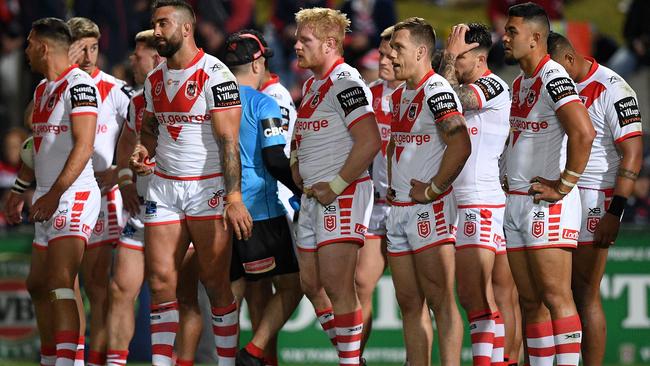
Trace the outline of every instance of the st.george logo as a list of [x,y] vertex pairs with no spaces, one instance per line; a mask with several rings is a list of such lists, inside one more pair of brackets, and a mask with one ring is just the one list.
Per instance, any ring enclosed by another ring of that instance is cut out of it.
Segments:
[[193,80],[188,80],[186,86],[185,90],[185,94],[186,98],[190,99],[194,99],[197,95],[197,91],[198,87],[197,86],[197,82]]

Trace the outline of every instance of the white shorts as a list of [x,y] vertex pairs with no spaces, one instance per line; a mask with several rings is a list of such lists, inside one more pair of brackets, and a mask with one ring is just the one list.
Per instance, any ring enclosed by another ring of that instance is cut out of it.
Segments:
[[[39,222],[35,223],[35,235],[33,243],[33,247],[40,250],[46,250],[50,242],[56,239],[71,237],[77,237],[83,240],[87,244],[91,235],[92,229],[95,225],[100,208],[100,199],[101,193],[97,185],[93,184],[92,186],[80,188],[73,188],[69,189],[61,196],[58,207],[51,219],[45,222]],[[33,198],[33,203],[48,191],[37,189]]]
[[458,205],[458,229],[455,246],[457,250],[468,248],[482,248],[490,250],[497,253],[501,247],[505,244],[503,229],[503,221],[505,204],[487,205]]
[[555,203],[550,203],[542,201],[538,204],[534,204],[532,196],[521,194],[507,194],[504,222],[504,230],[507,241],[507,250],[512,251],[530,249],[555,248],[576,248],[578,239],[581,219],[580,198],[577,188],[573,190],[561,200]]
[[614,193],[614,189],[603,189],[603,190],[584,188],[579,188],[580,199],[582,207],[582,218],[580,232],[578,240],[578,245],[593,245],[594,234],[600,220],[608,208]]
[[140,251],[144,251],[144,225],[142,212],[143,214],[145,207],[143,204],[140,208],[140,212],[137,216],[130,216],[125,226],[117,243],[117,246]]
[[122,229],[125,225],[127,216],[123,210],[123,203],[120,191],[116,185],[109,191],[101,197],[101,206],[98,217],[88,244],[87,248],[90,249],[104,245],[112,244],[116,243],[120,236]]
[[154,175],[149,183],[144,211],[144,222],[146,226],[151,226],[178,223],[186,220],[213,220],[222,219],[225,195],[223,176],[198,180],[173,180]]
[[391,206],[383,202],[375,202],[372,211],[368,231],[367,238],[382,238],[386,237],[386,223],[390,210]]
[[455,198],[450,189],[435,201],[427,204],[394,204],[389,214],[387,222],[388,255],[397,256],[415,254],[429,248],[445,244],[453,244],[455,240],[455,235],[457,224],[457,206]]
[[335,243],[350,242],[363,246],[372,208],[373,183],[368,176],[351,183],[329,206],[323,206],[314,198],[307,198],[306,195],[302,195],[300,212],[297,225],[297,244],[298,250],[315,252],[322,246]]

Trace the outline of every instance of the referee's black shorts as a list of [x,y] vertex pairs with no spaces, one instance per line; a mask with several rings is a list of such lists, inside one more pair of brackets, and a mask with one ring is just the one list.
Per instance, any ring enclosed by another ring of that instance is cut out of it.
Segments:
[[252,235],[248,240],[239,240],[233,236],[233,245],[230,275],[231,282],[244,277],[250,281],[285,274],[299,272],[298,262],[294,250],[290,230],[285,214],[278,217],[266,220],[254,221]]

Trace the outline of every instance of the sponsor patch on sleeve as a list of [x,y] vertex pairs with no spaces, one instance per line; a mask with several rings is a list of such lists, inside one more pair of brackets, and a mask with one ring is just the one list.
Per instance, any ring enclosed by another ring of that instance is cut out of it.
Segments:
[[283,123],[282,124],[283,129],[286,131],[288,131],[290,119],[290,112],[288,108],[281,106],[280,105],[281,114]]
[[632,123],[641,122],[641,116],[637,101],[634,97],[630,96],[621,99],[614,103],[614,105],[619,121],[619,125],[621,128]]
[[90,85],[84,84],[78,84],[70,87],[71,102],[72,108],[87,107],[93,107],[97,108],[98,105],[97,100],[96,89]]
[[575,87],[573,83],[569,78],[565,77],[560,77],[550,81],[546,84],[546,88],[554,103],[556,103],[562,99],[569,96],[573,95],[577,95]]
[[214,103],[214,108],[221,108],[228,107],[237,106],[241,104],[240,99],[240,95],[238,87],[235,81],[228,81],[226,82],[212,86],[211,89],[213,95]]
[[436,121],[437,121],[451,114],[459,112],[457,104],[453,94],[450,92],[440,92],[430,97],[427,101],[428,106]]
[[130,99],[133,95],[135,91],[134,90],[131,86],[125,84],[121,87],[121,91]]
[[362,87],[352,87],[347,89],[346,89],[337,95],[337,98],[342,109],[343,109],[345,116],[347,116],[352,112],[358,108],[364,106],[369,105],[367,98],[364,91]]
[[474,83],[482,92],[484,96],[486,101],[488,101],[496,97],[501,94],[504,90],[503,86],[496,80],[492,78],[486,77],[477,79]]
[[277,118],[268,118],[262,120],[261,123],[263,130],[263,135],[267,138],[280,135],[282,132],[282,121]]

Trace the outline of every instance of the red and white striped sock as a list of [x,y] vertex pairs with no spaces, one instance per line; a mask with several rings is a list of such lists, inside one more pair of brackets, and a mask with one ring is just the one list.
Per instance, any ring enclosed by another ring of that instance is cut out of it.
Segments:
[[77,347],[79,336],[79,330],[75,331],[60,331],[56,332],[55,336],[56,348],[56,366],[72,366],[74,365]]
[[335,315],[334,320],[338,353],[339,357],[339,365],[352,366],[359,366],[361,353],[360,350],[363,326],[363,317],[361,307],[353,312],[345,314]]
[[498,310],[491,315],[495,322],[495,333],[494,337],[492,354],[491,359],[491,364],[494,366],[500,366],[504,365],[505,361],[504,349],[505,345],[505,328],[504,321],[503,317]]
[[495,336],[495,321],[492,316],[492,312],[489,308],[484,310],[473,312],[468,314],[471,340],[472,347],[473,363],[474,366],[489,366],[491,362],[491,358],[493,349],[493,344]]
[[129,351],[127,350],[108,350],[107,355],[107,366],[123,366],[127,364],[127,360]]
[[41,345],[40,352],[40,366],[54,366],[56,362],[56,346],[51,346]]
[[337,347],[336,330],[334,324],[335,317],[332,308],[326,308],[328,309],[316,310],[317,318],[323,329],[334,346],[336,349]]
[[81,335],[78,340],[76,353],[74,366],[84,366],[85,350],[85,336]]
[[150,321],[152,349],[152,364],[156,366],[169,366],[173,365],[172,354],[173,356],[173,348],[177,331],[179,326],[179,319],[178,302],[176,300],[168,302],[154,305],[151,305]]
[[558,366],[565,366],[578,365],[580,357],[582,330],[581,332],[581,322],[578,314],[575,315],[555,320],[552,321],[556,357]]
[[547,322],[528,324],[526,327],[526,343],[527,343],[530,366],[552,366],[554,361],[555,351],[555,346],[553,334],[553,327],[551,321],[545,321]]
[[104,366],[106,363],[106,355],[105,353],[91,350],[89,351],[88,362],[85,364],[88,366]]
[[218,358],[218,362],[219,366],[235,366],[235,359],[238,343],[238,326],[239,316],[236,301],[226,307],[212,307],[212,315],[213,331]]
[[185,360],[177,359],[176,362],[176,366],[194,366],[194,360]]

